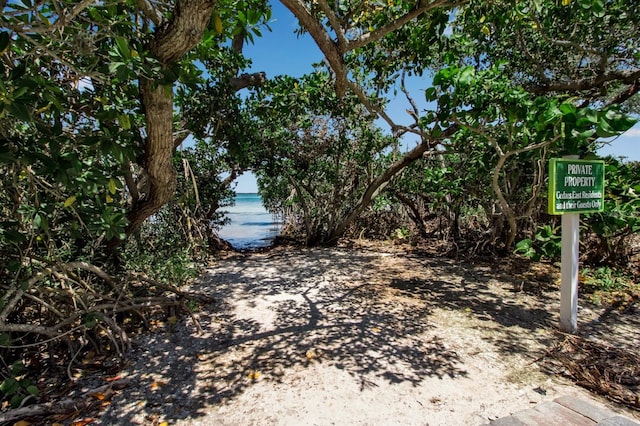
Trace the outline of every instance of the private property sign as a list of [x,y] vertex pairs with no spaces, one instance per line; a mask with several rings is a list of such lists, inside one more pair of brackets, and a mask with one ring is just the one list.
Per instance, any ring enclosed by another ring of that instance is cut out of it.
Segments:
[[579,262],[579,233],[580,213],[596,212],[603,211],[604,203],[604,161],[591,161],[565,157],[550,159],[550,166],[548,208],[550,214],[562,214],[561,227],[561,284],[560,323],[563,330],[573,334],[577,329],[578,276]]
[[550,214],[602,212],[604,205],[604,161],[595,161],[561,158],[550,159],[550,168],[548,210]]

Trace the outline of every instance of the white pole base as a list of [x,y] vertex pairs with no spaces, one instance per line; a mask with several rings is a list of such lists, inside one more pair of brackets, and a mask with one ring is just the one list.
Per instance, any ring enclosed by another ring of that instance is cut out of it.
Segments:
[[580,215],[577,213],[562,214],[562,223],[561,228],[562,240],[561,275],[561,295],[560,318],[560,326],[563,331],[574,334],[577,330],[578,283],[579,255],[579,219]]

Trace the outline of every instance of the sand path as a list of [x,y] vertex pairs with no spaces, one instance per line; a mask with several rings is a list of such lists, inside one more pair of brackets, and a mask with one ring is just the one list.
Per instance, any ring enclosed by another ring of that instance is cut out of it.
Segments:
[[[543,374],[535,361],[553,342],[558,309],[557,292],[553,290],[554,275],[503,272],[494,265],[476,265],[445,259],[431,259],[404,253],[400,249],[378,247],[353,249],[290,249],[250,255],[236,255],[216,261],[192,290],[215,297],[215,304],[195,314],[203,330],[200,334],[189,318],[136,338],[134,360],[126,372],[134,384],[117,395],[101,419],[101,424],[141,424],[220,425],[391,425],[475,425],[528,408],[534,404],[563,395],[594,398],[585,391],[553,376]],[[637,328],[623,338],[632,345],[640,343]],[[597,314],[585,308],[581,312],[581,321],[588,321]]]

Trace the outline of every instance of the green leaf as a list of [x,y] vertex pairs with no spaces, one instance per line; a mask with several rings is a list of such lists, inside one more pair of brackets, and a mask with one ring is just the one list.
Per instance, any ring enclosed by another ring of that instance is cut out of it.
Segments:
[[15,361],[11,366],[11,373],[14,375],[18,375],[22,372],[24,371],[24,364],[21,362],[23,361],[17,360],[19,361]]
[[14,378],[10,377],[1,382],[0,385],[0,392],[1,392],[6,396],[8,396],[12,394],[18,390],[19,386],[18,382],[14,379]]
[[436,100],[437,98],[436,93],[436,89],[433,87],[431,87],[425,90],[425,98],[428,102],[432,102]]
[[17,99],[21,97],[26,93],[27,93],[28,89],[26,86],[20,86],[22,87],[18,87],[12,94],[13,99]]
[[130,130],[131,128],[131,124],[129,116],[126,114],[119,114],[118,117],[118,121],[123,130]]
[[577,113],[577,109],[573,104],[569,103],[562,103],[559,107],[559,109],[564,115],[575,114]]
[[451,77],[458,72],[458,68],[454,66],[452,67],[445,68],[436,73],[433,79],[433,84],[436,86],[446,86],[450,84]]
[[592,129],[586,130],[581,132],[576,129],[572,129],[571,134],[571,136],[577,139],[581,140],[585,140],[591,137],[595,134],[596,131]]
[[609,123],[609,122],[604,119],[599,122],[597,127],[596,134],[599,137],[606,138],[615,136],[619,134],[621,132],[616,131]]
[[111,62],[108,67],[110,73],[113,74],[117,73],[119,71],[120,67],[124,67],[124,63],[120,62]]
[[26,122],[31,121],[31,114],[27,106],[20,102],[13,102],[8,106],[8,110],[18,119]]
[[12,408],[18,408],[21,404],[25,397],[25,396],[20,394],[16,394],[11,398],[10,403]]
[[465,87],[469,85],[475,75],[475,71],[474,67],[470,66],[466,66],[468,67],[463,68],[458,75],[457,80],[458,85]]
[[117,186],[116,181],[114,178],[110,178],[108,182],[108,190],[110,194],[114,195],[117,191]]
[[130,59],[131,57],[131,53],[128,41],[125,37],[116,36],[115,40],[118,50],[122,57],[126,59]]
[[26,241],[28,239],[24,235],[17,231],[12,229],[2,231],[2,235],[5,239],[11,243],[18,244]]
[[516,244],[515,253],[520,254],[525,257],[532,258],[536,257],[536,253],[533,247],[532,246],[532,240],[530,239],[526,239],[520,241]]
[[223,29],[223,24],[219,14],[215,13],[213,18],[214,24],[214,29],[215,31],[218,35],[222,33]]
[[260,20],[261,14],[260,12],[254,9],[249,9],[247,13],[247,19],[250,25],[254,25],[258,24],[259,20]]
[[543,113],[541,118],[542,118],[543,123],[548,124],[552,122],[557,119],[561,115],[561,111],[555,105],[551,104],[550,104],[547,109],[545,109]]
[[[7,269],[11,272],[16,272],[20,270],[22,266],[21,262],[19,260],[15,259],[10,259],[7,263]],[[3,299],[0,299],[0,309],[2,308],[3,304]]]
[[591,10],[594,16],[598,18],[601,18],[605,16],[605,12],[604,3],[602,0],[593,0]]
[[34,228],[36,229],[40,228],[42,220],[42,216],[40,214],[36,214],[33,219],[33,221],[32,223]]
[[16,158],[11,151],[0,151],[0,163],[5,163],[9,164],[15,162]]
[[67,208],[74,204],[76,200],[76,196],[75,196],[71,195],[73,196],[68,197],[63,204],[63,208]]
[[38,213],[34,216],[33,221],[33,225],[34,229],[41,229],[45,231],[49,230],[48,229],[48,221],[47,217],[39,213]]
[[582,127],[592,125],[598,123],[598,112],[587,108],[583,108],[577,111],[576,117],[577,115],[576,127]]
[[606,112],[605,117],[609,123],[612,129],[619,132],[623,132],[628,130],[636,124],[637,120],[630,116],[622,113],[616,110],[611,109]]
[[592,4],[592,0],[580,0],[580,4],[582,8],[586,9],[590,9]]

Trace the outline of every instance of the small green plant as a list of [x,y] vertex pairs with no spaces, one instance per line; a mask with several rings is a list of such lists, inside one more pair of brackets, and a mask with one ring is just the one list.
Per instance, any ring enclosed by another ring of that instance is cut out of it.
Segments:
[[397,240],[405,240],[409,238],[409,230],[404,227],[400,227],[402,228],[397,228],[393,231],[392,238],[392,239]]
[[519,254],[532,260],[538,261],[544,258],[551,260],[559,259],[561,252],[561,237],[558,233],[558,228],[549,225],[539,226],[533,239],[526,239],[519,241],[516,245],[515,253]]
[[605,266],[593,269],[591,268],[583,268],[581,276],[581,282],[588,288],[594,291],[612,292],[624,290],[628,288],[632,285],[629,277],[622,271],[618,269]]
[[152,278],[163,282],[172,283],[179,286],[198,276],[203,267],[193,257],[187,248],[179,248],[172,251],[169,250],[153,252],[139,252],[127,255],[126,264],[129,269],[143,272],[147,274]]
[[37,397],[39,394],[39,389],[28,379],[24,375],[24,364],[20,361],[15,361],[9,368],[8,374],[0,383],[0,391],[2,398],[0,401],[9,401],[12,408],[16,408],[20,406],[27,397],[32,396]]
[[189,311],[189,312],[194,313],[199,311],[200,309],[198,302],[197,302],[193,300],[189,300],[186,302],[186,306]]

